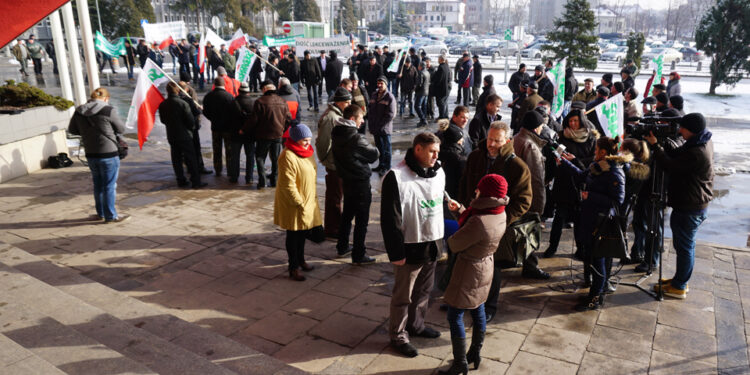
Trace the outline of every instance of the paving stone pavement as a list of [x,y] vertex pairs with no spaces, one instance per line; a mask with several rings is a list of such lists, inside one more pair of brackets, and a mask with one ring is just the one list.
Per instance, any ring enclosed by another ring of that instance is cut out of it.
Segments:
[[[76,161],[75,167],[59,170],[44,170],[0,185],[0,241],[81,275],[76,279],[61,278],[56,288],[85,297],[93,307],[109,299],[118,300],[121,312],[106,319],[121,319],[138,328],[143,321],[127,318],[137,304],[145,304],[165,315],[150,332],[188,351],[233,356],[236,343],[307,372],[326,374],[430,374],[451,362],[450,341],[445,313],[439,310],[440,292],[434,292],[426,320],[443,334],[438,340],[414,339],[421,355],[411,360],[400,356],[388,347],[387,324],[392,275],[379,230],[379,193],[374,193],[367,247],[378,263],[356,267],[347,259],[336,259],[335,242],[306,243],[307,261],[316,267],[302,283],[287,279],[283,232],[272,224],[274,189],[255,190],[252,186],[231,184],[223,177],[208,176],[209,187],[202,190],[177,189],[165,145],[151,145],[123,160],[118,186],[118,210],[133,217],[121,224],[103,224],[86,221],[93,208],[89,170]],[[571,309],[583,292],[575,289],[583,265],[572,259],[571,231],[566,229],[558,258],[541,259],[540,265],[554,275],[550,281],[521,279],[519,269],[504,270],[500,312],[488,328],[482,364],[476,374],[715,374],[749,374],[750,310],[750,250],[699,244],[696,251],[696,265],[687,300],[656,301],[639,290],[624,285],[607,298],[604,310],[581,313]],[[112,366],[122,363],[135,373],[180,373],[182,366],[160,366],[150,353],[162,353],[143,342],[121,356],[121,342],[100,348],[89,339],[55,341],[38,336],[41,329],[64,331],[70,326],[92,322],[66,315],[50,322],[37,313],[62,314],[36,305],[0,305],[0,320],[24,329],[0,330],[0,359],[0,374],[74,372],[83,361],[107,357]],[[1,260],[50,283],[49,269],[20,259]],[[36,346],[48,343],[69,348],[42,361],[44,349]],[[173,331],[183,321],[208,329],[188,334]],[[230,338],[223,346],[205,346],[210,334]],[[664,274],[672,275],[674,252],[665,255]],[[109,295],[79,280],[90,280],[115,290]],[[623,281],[635,281],[632,266],[625,266],[620,273]],[[0,300],[13,295],[7,288],[0,288]],[[324,188],[321,177],[318,190],[322,208]],[[242,373],[242,365],[220,368]],[[643,283],[650,288],[656,276]],[[132,364],[133,355],[144,360]]]

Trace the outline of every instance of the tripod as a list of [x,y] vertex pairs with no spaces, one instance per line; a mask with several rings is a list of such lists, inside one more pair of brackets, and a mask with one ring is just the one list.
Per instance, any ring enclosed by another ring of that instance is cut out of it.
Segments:
[[[648,263],[648,268],[646,273],[633,283],[618,283],[621,285],[635,287],[659,301],[663,301],[663,290],[661,282],[663,274],[663,257],[659,255],[659,285],[658,292],[654,292],[644,287],[640,284],[649,279],[653,272],[653,257],[655,252],[663,253],[664,245],[664,211],[666,204],[665,174],[661,167],[655,162],[652,169],[652,179],[650,195],[649,197],[651,204],[649,208],[648,231],[646,233],[650,251],[646,252],[645,257]],[[657,228],[661,231],[661,235],[658,235]]]

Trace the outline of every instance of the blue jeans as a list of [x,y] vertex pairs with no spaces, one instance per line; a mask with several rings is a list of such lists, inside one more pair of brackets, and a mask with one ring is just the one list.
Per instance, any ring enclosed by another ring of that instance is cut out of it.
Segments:
[[305,87],[307,87],[307,94],[308,98],[309,106],[312,107],[317,110],[318,108],[318,85],[309,84]]
[[[449,323],[451,335],[452,338],[466,338],[465,329],[463,321],[464,309],[459,309],[449,305],[448,307],[447,318]],[[482,303],[479,307],[469,310],[473,319],[474,330],[478,330],[482,332],[486,331],[486,317],[484,305]]]
[[590,296],[593,296],[602,294],[604,290],[605,282],[608,278],[607,272],[606,261],[607,258],[595,258],[591,260],[591,265],[595,270],[591,272],[592,278],[592,282],[589,293]]
[[382,170],[387,171],[391,169],[391,154],[392,150],[391,145],[391,134],[378,134],[374,136],[375,143],[380,153],[378,168]]
[[393,78],[388,81],[388,90],[395,96],[393,97],[398,97],[399,81],[401,81],[397,78]]
[[427,96],[420,95],[416,95],[414,105],[417,115],[421,121],[425,121],[427,109]]
[[294,82],[296,83],[291,83],[291,86],[298,92],[299,92],[299,88],[300,84],[299,82]]
[[684,290],[692,274],[694,265],[695,245],[695,239],[699,226],[706,218],[706,213],[677,210],[672,211],[670,219],[670,225],[673,235],[673,245],[676,255],[676,271],[671,283],[674,288]]
[[118,176],[120,161],[118,156],[107,158],[88,158],[88,164],[92,174],[94,189],[94,196],[97,215],[107,220],[111,220],[118,217],[115,206],[116,194],[116,184]]
[[411,92],[406,93],[402,90],[400,98],[399,113],[401,115],[403,115],[405,107],[408,105],[409,109],[409,115],[413,115],[414,106],[412,101],[412,97],[413,93]]

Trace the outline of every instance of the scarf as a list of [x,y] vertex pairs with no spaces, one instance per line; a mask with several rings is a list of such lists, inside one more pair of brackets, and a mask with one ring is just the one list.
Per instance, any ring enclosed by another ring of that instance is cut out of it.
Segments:
[[496,207],[492,207],[481,209],[477,209],[471,206],[463,212],[459,217],[458,221],[459,227],[462,227],[468,220],[471,216],[478,215],[494,215],[503,213],[505,209],[505,205],[501,205]]
[[568,127],[564,129],[564,136],[569,139],[570,139],[577,143],[583,143],[587,141],[589,137],[589,129],[582,127],[577,130],[574,130]]
[[293,152],[298,156],[302,158],[307,158],[312,156],[314,152],[312,145],[310,145],[306,148],[304,148],[295,142],[290,139],[292,138],[286,138],[284,146]]

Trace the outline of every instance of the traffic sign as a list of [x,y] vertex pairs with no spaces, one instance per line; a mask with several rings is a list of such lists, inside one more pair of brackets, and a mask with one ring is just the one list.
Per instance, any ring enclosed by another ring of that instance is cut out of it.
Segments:
[[284,25],[283,23],[283,32],[287,34],[291,33],[292,29],[290,24],[289,23],[285,23]]
[[509,28],[505,30],[504,39],[508,41],[512,40],[512,30]]
[[215,30],[219,28],[221,24],[220,21],[219,17],[215,16],[214,15],[211,19],[211,25]]

